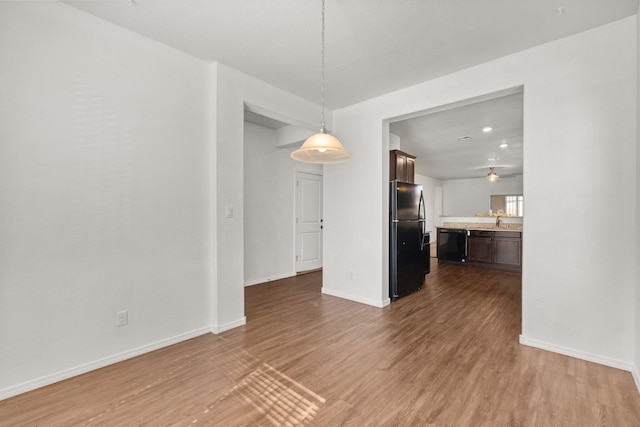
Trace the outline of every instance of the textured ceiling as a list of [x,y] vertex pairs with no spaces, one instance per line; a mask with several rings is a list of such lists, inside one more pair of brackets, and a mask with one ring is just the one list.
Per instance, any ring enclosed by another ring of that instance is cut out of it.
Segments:
[[[503,94],[495,98],[479,100],[451,108],[440,108],[436,111],[418,117],[396,122],[390,125],[390,132],[400,137],[402,150],[416,156],[416,173],[438,179],[457,179],[482,177],[488,175],[490,167],[494,167],[497,174],[503,177],[523,174],[523,94],[519,89],[517,93]],[[489,132],[483,132],[483,128],[488,126],[493,129]],[[504,143],[508,146],[503,148],[499,146]]]
[[[638,0],[326,0],[326,104],[328,109],[336,109],[611,22],[637,14]],[[321,0],[137,0],[81,1],[67,0],[67,4],[209,62],[218,61],[316,103],[320,103],[320,56]],[[492,165],[502,177],[522,173],[522,93],[473,104],[441,109],[426,116],[392,124],[391,131],[401,137],[401,149],[417,156],[416,169],[419,174],[441,179],[485,177]],[[248,112],[245,120],[276,129],[285,124]],[[479,130],[485,125],[494,126],[494,132],[485,135]],[[506,150],[496,146],[503,140],[510,144]],[[470,135],[470,140],[458,141],[456,137]]]
[[[638,11],[638,0],[326,0],[326,104],[329,109],[339,108],[509,54],[633,15]],[[65,3],[210,62],[217,61],[319,104],[321,0],[140,0],[78,1],[70,0]]]

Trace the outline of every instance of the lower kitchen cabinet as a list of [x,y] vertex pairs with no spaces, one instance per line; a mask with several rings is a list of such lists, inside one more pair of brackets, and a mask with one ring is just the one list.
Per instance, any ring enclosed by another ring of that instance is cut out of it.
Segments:
[[517,232],[495,232],[493,239],[493,263],[499,265],[513,267],[519,269],[521,268],[521,246],[522,242],[521,237],[521,233]]
[[468,261],[471,263],[477,262],[482,263],[492,263],[492,236],[493,232],[489,231],[479,231],[471,230],[468,239]]
[[468,251],[469,265],[481,266],[513,271],[521,271],[522,255],[522,239],[520,231],[489,231],[471,230],[468,239]]

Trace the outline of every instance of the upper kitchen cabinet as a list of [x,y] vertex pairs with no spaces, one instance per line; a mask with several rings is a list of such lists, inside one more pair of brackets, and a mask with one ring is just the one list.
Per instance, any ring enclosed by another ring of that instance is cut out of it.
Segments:
[[407,183],[414,183],[415,167],[415,156],[403,152],[398,150],[390,150],[390,181],[396,180]]

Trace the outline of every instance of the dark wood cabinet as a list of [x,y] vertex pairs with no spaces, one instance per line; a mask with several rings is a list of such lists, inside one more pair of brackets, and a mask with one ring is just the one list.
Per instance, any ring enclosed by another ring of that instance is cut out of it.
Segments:
[[473,265],[515,271],[521,271],[522,239],[520,231],[495,231],[471,230],[468,239],[468,251],[469,265]]
[[520,268],[521,264],[521,232],[495,232],[493,239],[493,263],[496,264],[513,267]]
[[468,238],[468,258],[469,262],[492,263],[492,231],[478,231],[472,230]]
[[390,181],[396,180],[407,183],[414,183],[415,169],[415,156],[403,152],[398,150],[390,150]]

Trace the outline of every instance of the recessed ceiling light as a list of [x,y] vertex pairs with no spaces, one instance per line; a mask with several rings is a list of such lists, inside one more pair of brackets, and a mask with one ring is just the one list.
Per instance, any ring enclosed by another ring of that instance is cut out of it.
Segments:
[[491,132],[493,130],[492,127],[488,126],[485,127],[483,127],[482,130],[485,134],[486,133]]
[[462,141],[466,141],[471,139],[471,137],[467,135],[465,136],[463,136],[457,137],[457,140]]
[[494,161],[499,160],[499,157],[489,157],[488,160],[490,161]]
[[508,146],[508,144],[506,143],[502,143],[498,146],[501,148],[507,148]]

